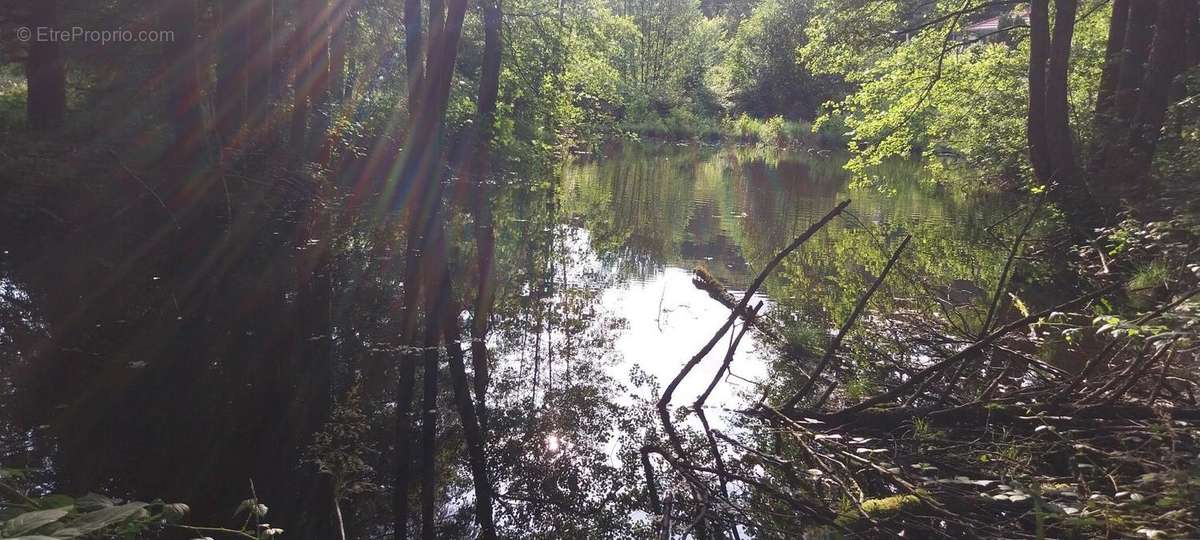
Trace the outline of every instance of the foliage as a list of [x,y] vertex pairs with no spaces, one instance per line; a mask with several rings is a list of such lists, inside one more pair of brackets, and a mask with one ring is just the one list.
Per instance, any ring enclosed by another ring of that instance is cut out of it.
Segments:
[[841,86],[838,82],[840,75],[828,76],[816,76],[797,60],[796,52],[808,41],[804,29],[810,24],[811,14],[808,3],[798,0],[765,0],[755,6],[749,18],[741,22],[731,40],[723,62],[714,73],[714,77],[723,87],[733,113],[751,114],[758,119],[781,115],[791,120],[813,120],[822,102],[840,97]]
[[339,403],[335,405],[322,431],[318,432],[307,450],[307,459],[315,465],[321,473],[332,475],[336,498],[341,499],[375,491],[375,485],[370,481],[374,471],[364,455],[369,451],[371,443],[367,436],[370,428],[368,418],[361,410],[362,402],[360,385],[356,384]]
[[[889,181],[871,168],[889,159],[920,156],[934,168],[934,177],[968,190],[980,180],[1018,185],[1028,174],[1025,128],[1027,102],[1028,42],[1026,33],[1019,27],[983,39],[964,36],[961,30],[967,21],[952,17],[963,2],[936,2],[920,17],[904,2],[878,2],[871,9],[847,8],[842,1],[817,2],[815,22],[807,28],[809,42],[800,49],[800,57],[817,73],[843,74],[856,90],[840,102],[830,103],[817,123],[844,122],[850,133],[849,147],[853,157],[847,166],[861,185],[886,186]],[[1090,110],[1095,97],[1107,31],[1107,18],[1094,12],[1076,25],[1069,84],[1073,126],[1085,143],[1091,126]],[[918,21],[948,17],[950,25],[931,25],[915,30]]]
[[104,538],[133,540],[159,533],[166,528],[175,528],[201,534],[210,532],[225,535],[232,535],[257,540],[267,540],[281,535],[284,531],[259,521],[267,514],[267,507],[253,499],[245,500],[234,515],[246,512],[246,520],[240,529],[189,526],[182,524],[190,509],[187,504],[179,503],[124,501],[93,493],[76,498],[58,493],[31,498],[9,482],[24,475],[22,470],[2,469],[0,473],[0,494],[4,499],[0,504],[0,537],[21,540],[46,540],[76,538]]

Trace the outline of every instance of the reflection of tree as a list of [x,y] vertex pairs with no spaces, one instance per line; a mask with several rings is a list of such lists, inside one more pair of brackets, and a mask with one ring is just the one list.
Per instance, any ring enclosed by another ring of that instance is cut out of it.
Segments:
[[[712,151],[693,148],[657,147],[651,153],[635,145],[602,162],[573,163],[564,173],[564,210],[594,233],[591,246],[605,263],[617,268],[637,267],[655,269],[663,265],[689,267],[702,264],[733,289],[747,285],[753,272],[841,199],[854,199],[849,211],[788,258],[767,281],[765,288],[773,303],[769,313],[789,329],[788,358],[805,348],[820,348],[828,338],[826,332],[846,318],[859,297],[904,235],[913,234],[912,245],[872,303],[868,315],[908,309],[905,300],[929,294],[954,283],[967,288],[986,288],[995,282],[1003,262],[1003,251],[983,229],[1001,218],[1007,205],[1003,202],[950,195],[922,181],[920,169],[906,162],[880,165],[880,172],[896,180],[890,193],[848,189],[849,179],[837,158],[759,148],[735,148]],[[777,380],[794,380],[794,360],[785,360],[775,367]],[[953,315],[960,323],[971,324],[973,306],[957,306]],[[671,210],[687,207],[692,211],[682,216]],[[663,167],[661,163],[689,163],[689,166]]]
[[[160,208],[133,207],[122,218],[71,231],[47,232],[40,243],[15,247],[20,240],[6,235],[0,241],[11,248],[16,262],[0,281],[17,285],[42,326],[35,332],[10,335],[9,321],[1,321],[0,335],[20,337],[0,360],[19,371],[19,384],[6,388],[4,409],[15,411],[26,434],[19,454],[6,454],[6,465],[52,463],[55,487],[70,494],[104,489],[121,496],[158,497],[188,501],[201,521],[228,511],[228,500],[239,500],[253,477],[264,500],[278,501],[275,515],[297,518],[301,508],[323,498],[314,474],[299,466],[303,445],[326,416],[336,389],[345,382],[347,365],[359,359],[349,346],[346,363],[335,365],[332,359],[347,326],[343,313],[358,316],[378,303],[344,305],[331,299],[332,292],[354,289],[345,266],[353,256],[332,257],[328,225],[312,208],[263,193],[264,207],[226,230],[216,207],[201,208],[179,220],[179,228],[159,237],[144,224],[160,222]],[[366,324],[357,331],[370,335]]]
[[[640,495],[641,485],[636,466],[642,428],[650,424],[649,409],[625,397],[649,380],[632,377],[633,388],[624,387],[607,371],[616,360],[614,343],[622,323],[597,309],[598,297],[614,277],[595,268],[579,229],[554,226],[555,213],[531,210],[546,205],[519,205],[511,215],[522,220],[505,235],[504,251],[525,262],[503,281],[493,337],[496,366],[493,371],[490,453],[497,493],[497,520],[511,537],[534,538],[591,537],[646,537],[649,533],[645,523],[631,522],[629,516],[646,510]],[[543,203],[551,193],[540,193],[530,198]]]
[[[605,159],[570,163],[563,172],[564,211],[592,232],[591,246],[610,267],[624,275],[642,278],[664,265],[689,267],[701,264],[734,288],[747,284],[750,273],[840,199],[853,198],[852,211],[863,223],[877,225],[892,233],[924,227],[930,238],[917,237],[918,246],[946,241],[960,248],[955,252],[940,251],[930,262],[945,266],[968,259],[983,239],[982,229],[1000,206],[986,201],[961,201],[919,182],[920,170],[904,162],[881,165],[881,172],[897,179],[892,193],[847,189],[848,178],[838,158],[756,147],[715,150],[689,147],[627,145],[620,153]],[[805,251],[824,252],[839,235],[860,225],[836,223]],[[831,263],[813,261],[813,268],[829,278],[836,277],[826,266]],[[792,290],[775,279],[768,283],[768,292],[784,285],[788,297]],[[863,248],[876,245],[856,238]],[[965,275],[951,278],[973,279],[979,276]],[[925,274],[946,276],[931,269]]]
[[590,232],[597,252],[610,268],[618,274],[642,279],[658,271],[665,262],[678,259],[684,231],[693,213],[693,160],[686,155],[660,156],[641,154],[642,150],[634,150],[637,159],[611,159],[598,162],[568,165],[564,173],[565,211],[583,221]]

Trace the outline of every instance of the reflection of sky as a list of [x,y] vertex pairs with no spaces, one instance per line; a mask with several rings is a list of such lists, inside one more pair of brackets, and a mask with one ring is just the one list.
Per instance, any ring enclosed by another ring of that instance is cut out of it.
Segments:
[[[607,369],[614,378],[626,382],[634,365],[656,378],[662,389],[728,318],[728,309],[691,284],[691,270],[701,265],[730,288],[746,287],[767,260],[841,200],[854,199],[849,211],[806,247],[808,257],[824,262],[820,249],[832,249],[831,242],[840,232],[868,224],[890,224],[894,240],[921,223],[963,224],[936,229],[936,234],[964,243],[980,227],[971,225],[985,213],[974,206],[962,213],[957,202],[918,185],[911,166],[892,163],[886,172],[894,179],[894,193],[849,189],[842,159],[825,159],[795,152],[742,153],[737,149],[699,150],[695,147],[632,146],[605,158],[573,161],[564,170],[564,206],[570,214],[567,279],[597,288],[605,315],[627,321],[615,335],[616,363]],[[751,331],[740,345],[729,376],[716,387],[707,404],[711,406],[741,407],[746,396],[757,397],[753,382],[765,379],[768,355]],[[688,406],[705,389],[722,362],[728,346],[727,337],[690,373],[673,395],[673,406]],[[760,292],[790,298],[796,291],[774,291],[765,286]]]
[[[677,374],[682,367],[711,337],[727,319],[730,311],[693,285],[690,270],[667,266],[663,271],[643,281],[630,281],[609,289],[601,296],[601,303],[605,309],[627,321],[628,326],[616,340],[616,349],[623,357],[623,362],[613,367],[613,375],[620,377],[634,364],[655,377],[664,388]],[[735,407],[740,405],[738,394],[753,393],[753,385],[747,381],[759,381],[767,370],[756,353],[759,347],[751,331],[742,340],[730,369],[736,377],[728,377],[714,389],[707,402],[709,406]],[[672,405],[690,405],[705,389],[720,366],[728,348],[728,338],[711,351],[678,387],[673,396]]]
[[[692,269],[666,265],[639,277],[620,279],[621,273],[605,266],[590,247],[591,235],[584,229],[567,227],[563,231],[561,248],[567,258],[561,274],[568,283],[602,287],[598,303],[607,318],[621,319],[626,323],[615,334],[613,363],[607,365],[607,374],[626,385],[635,366],[655,378],[661,391],[726,321],[730,311],[692,284]],[[754,383],[766,376],[766,367],[755,332],[751,331],[742,339],[731,365],[732,376],[726,375],[709,396],[705,408],[744,407],[743,396],[756,394]],[[672,405],[690,406],[707,387],[723,361],[731,338],[740,328],[739,322],[682,382],[673,395]],[[709,420],[715,427],[725,425],[718,414],[709,414]],[[752,303],[764,300],[764,313],[770,304],[763,295],[757,295]],[[618,402],[629,404],[629,396],[613,396]],[[739,299],[741,291],[731,291]]]

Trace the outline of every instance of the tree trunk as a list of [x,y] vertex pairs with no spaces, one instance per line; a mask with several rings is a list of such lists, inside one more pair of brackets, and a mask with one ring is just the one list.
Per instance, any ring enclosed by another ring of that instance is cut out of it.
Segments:
[[400,355],[399,378],[396,395],[395,456],[395,464],[393,474],[393,523],[395,540],[407,539],[409,503],[408,493],[409,489],[409,474],[411,462],[412,404],[415,382],[416,355],[407,352]]
[[499,88],[499,79],[502,56],[502,11],[501,0],[482,0],[484,32],[484,47],[477,105],[478,113],[483,144],[489,147],[494,131],[495,114]]
[[246,9],[247,14],[246,35],[247,50],[243,53],[248,55],[245,89],[246,95],[246,107],[244,124],[250,131],[248,138],[256,142],[267,132],[270,112],[272,76],[275,59],[273,0],[251,0]]
[[331,10],[333,21],[328,37],[329,61],[327,90],[325,99],[327,103],[319,129],[321,145],[317,154],[316,161],[326,167],[330,166],[335,143],[334,136],[329,131],[332,124],[340,115],[345,101],[346,79],[346,57],[349,35],[349,20],[351,4],[349,0],[334,0],[334,5]]
[[1028,71],[1029,99],[1027,122],[1027,139],[1032,167],[1036,178],[1043,184],[1048,184],[1051,180],[1051,170],[1047,137],[1046,114],[1046,69],[1050,52],[1049,9],[1048,4],[1049,0],[1032,0],[1030,15],[1030,58]]
[[215,114],[215,129],[223,147],[237,145],[235,140],[247,116],[247,95],[248,73],[249,37],[248,4],[233,0],[219,0],[216,5],[218,23],[217,30],[217,42],[216,91],[212,101]]
[[[1105,136],[1112,128],[1115,105],[1115,95],[1118,84],[1126,30],[1129,14],[1131,0],[1114,0],[1106,44],[1105,59],[1098,90],[1093,122],[1093,140],[1090,151],[1092,158],[1088,165],[1089,177],[1096,177],[1103,160],[1094,159],[1105,154],[1107,145],[1112,141]],[[1098,186],[1097,192],[1104,193],[1104,186]]]
[[1150,49],[1154,34],[1154,24],[1158,7],[1158,0],[1134,0],[1130,7],[1119,80],[1115,94],[1115,113],[1121,127],[1129,124],[1136,112],[1139,99],[1140,88],[1143,81],[1144,67],[1149,57]]
[[172,151],[168,153],[176,158],[193,155],[203,143],[205,138],[201,105],[200,51],[196,31],[198,8],[196,0],[171,0],[164,10],[165,27],[174,32],[174,39],[167,44],[164,50],[164,65],[166,85],[167,111],[174,137]]
[[476,500],[476,520],[480,527],[479,538],[483,540],[495,540],[496,534],[492,509],[492,488],[487,469],[485,436],[481,418],[476,416],[466,378],[463,352],[458,339],[459,332],[455,314],[448,310],[445,314],[445,340],[449,354],[450,371],[453,389],[463,428]]
[[405,30],[405,45],[408,91],[408,109],[411,117],[416,110],[421,89],[424,70],[423,42],[424,38],[422,12],[420,0],[405,0],[403,19]]
[[[445,112],[461,29],[466,7],[466,0],[451,0],[449,12],[442,20],[440,2],[431,6],[431,28],[424,61],[430,72],[419,77],[411,77],[421,62],[420,23],[419,1],[406,0],[405,9],[406,43],[406,61],[410,70],[410,111],[408,137],[401,160],[399,178],[388,180],[411,188],[411,196],[403,199],[394,197],[394,186],[388,186],[388,207],[408,201],[408,215],[405,282],[400,342],[402,346],[414,345],[423,282],[431,281],[424,259],[428,236],[435,226],[440,226],[435,209],[440,198],[441,145],[445,121]],[[393,496],[395,508],[396,538],[403,538],[407,532],[407,461],[401,460],[397,473]],[[396,431],[397,448],[402,450],[408,447],[409,428],[401,424]],[[412,363],[403,360],[404,370],[413,369]],[[415,103],[421,103],[421,107],[411,107]]]
[[423,355],[424,359],[421,446],[421,451],[419,467],[422,472],[422,497],[421,502],[422,518],[421,537],[425,540],[433,540],[435,536],[436,512],[436,458],[437,450],[436,435],[438,411],[437,399],[438,387],[438,362],[440,354],[438,346],[440,338],[440,322],[434,313],[437,309],[437,294],[429,294],[426,306],[426,334],[423,344],[425,348]]
[[489,378],[488,354],[486,344],[490,314],[494,300],[494,278],[493,269],[495,246],[490,173],[491,152],[495,137],[495,118],[502,54],[502,8],[500,0],[482,0],[485,41],[477,107],[477,142],[470,166],[470,177],[474,186],[474,230],[477,246],[478,288],[471,328],[471,349],[475,398],[479,421],[484,434],[487,426],[486,392]]
[[1073,196],[1080,199],[1082,195],[1074,156],[1073,133],[1069,125],[1068,80],[1071,46],[1078,0],[1055,0],[1055,19],[1046,76],[1046,135],[1051,178],[1062,185]]
[[[398,405],[403,414],[398,414],[395,435],[398,460],[393,489],[394,540],[407,539],[408,515],[408,490],[412,420],[410,411],[417,354],[405,351],[400,354],[401,374]],[[408,222],[406,228],[405,269],[399,341],[402,348],[414,344],[418,326],[418,311],[421,301],[421,268],[423,264],[424,212],[423,204],[408,210]],[[406,64],[408,68],[409,133],[415,124],[417,116],[412,105],[424,88],[420,75],[424,63],[423,53],[422,10],[420,0],[406,0],[404,11]],[[399,178],[388,177],[384,192],[389,208],[396,204],[392,199],[397,191],[397,182],[413,182],[411,176],[422,156],[400,151],[398,147],[391,153],[402,158]],[[414,185],[413,199],[420,200],[424,198],[419,191],[420,185]]]
[[331,122],[331,90],[330,53],[333,30],[337,23],[329,7],[329,0],[322,0],[316,5],[317,23],[313,33],[312,88],[310,93],[312,122],[303,150],[306,161],[321,162],[320,153],[326,142],[326,138]]
[[346,98],[346,77],[347,51],[349,46],[350,34],[349,26],[353,23],[350,19],[350,3],[346,0],[336,0],[338,6],[335,12],[335,25],[330,46],[330,75],[331,95],[333,99],[340,102]]
[[1168,106],[1174,78],[1181,72],[1187,61],[1186,36],[1187,20],[1181,15],[1187,11],[1186,3],[1193,0],[1161,0],[1152,51],[1139,97],[1138,107],[1133,120],[1129,143],[1131,154],[1130,168],[1124,176],[1132,184],[1124,191],[1137,197],[1145,194],[1145,179],[1151,165],[1157,142],[1160,137]]
[[50,39],[38,39],[39,29],[49,29],[60,30],[58,18],[58,0],[30,0],[30,13],[29,28],[30,34],[28,55],[25,67],[27,82],[27,121],[30,128],[36,130],[46,130],[61,126],[65,120],[66,109],[65,70],[59,41]]
[[1105,105],[1106,117],[1102,119],[1099,115],[1102,102],[1098,102],[1097,119],[1104,122],[1093,136],[1097,143],[1095,154],[1091,156],[1088,167],[1097,191],[1111,208],[1120,199],[1122,172],[1128,169],[1129,150],[1127,146],[1143,80],[1144,66],[1148,58],[1150,45],[1153,37],[1153,25],[1157,8],[1157,0],[1130,0],[1122,39],[1119,66],[1116,70],[1116,85],[1112,92],[1111,103]]
[[289,145],[296,150],[294,154],[298,160],[308,157],[306,142],[311,102],[317,77],[318,47],[314,46],[314,40],[318,38],[317,18],[320,12],[318,0],[299,0],[294,15],[294,29],[290,39],[292,56],[291,74],[293,97]]

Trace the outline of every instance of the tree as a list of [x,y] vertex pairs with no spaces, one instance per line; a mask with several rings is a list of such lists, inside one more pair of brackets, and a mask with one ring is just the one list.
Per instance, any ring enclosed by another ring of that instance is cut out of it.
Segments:
[[289,144],[298,150],[295,155],[296,160],[312,156],[309,128],[310,116],[314,110],[318,110],[323,104],[329,81],[329,36],[328,29],[329,21],[328,0],[299,0],[293,19],[294,29],[291,35],[291,50],[293,54],[291,69],[293,104]]
[[1149,171],[1168,108],[1175,77],[1181,73],[1187,65],[1186,33],[1189,22],[1183,14],[1188,13],[1189,0],[1162,0],[1158,13],[1152,50],[1139,96],[1136,113],[1133,118],[1128,145],[1131,150],[1129,168],[1125,176],[1137,183],[1129,192],[1139,199],[1146,194],[1145,178]]
[[29,126],[36,130],[44,130],[60,126],[64,122],[66,113],[65,69],[59,39],[48,39],[41,34],[46,30],[62,31],[59,27],[59,4],[57,0],[30,0],[29,5],[30,15],[28,28],[30,32],[28,56],[26,62],[27,96],[27,115]]
[[[450,0],[448,5],[439,0],[430,0],[427,37],[419,50],[416,42],[406,41],[406,52],[425,51],[419,79],[410,86],[408,129],[403,154],[398,165],[399,176],[388,181],[400,184],[400,191],[408,192],[404,206],[408,219],[406,230],[404,308],[400,325],[400,343],[412,350],[421,349],[424,366],[424,388],[420,461],[422,468],[422,538],[432,538],[434,534],[434,466],[438,360],[452,297],[446,253],[443,168],[442,163],[446,112],[467,0]],[[409,484],[408,454],[411,443],[411,401],[417,355],[408,351],[401,355],[401,379],[398,383],[396,441],[398,459],[393,496],[396,538],[405,538],[408,527],[407,488]],[[414,2],[405,6],[406,30],[415,30],[420,5]],[[491,506],[480,510],[480,525],[486,531],[490,529]],[[406,59],[412,77],[422,59],[410,57]],[[425,325],[423,334],[419,332],[422,311]]]
[[1031,162],[1038,180],[1044,184],[1057,184],[1052,189],[1061,195],[1059,199],[1073,205],[1080,196],[1079,177],[1074,158],[1073,136],[1068,117],[1068,74],[1071,44],[1075,24],[1076,0],[1055,0],[1055,18],[1052,35],[1050,29],[1048,0],[1031,1],[1030,24],[1029,90],[1028,135]]
[[185,157],[197,151],[206,138],[201,107],[203,93],[201,81],[201,48],[197,34],[198,6],[196,0],[171,0],[163,10],[164,26],[173,32],[174,38],[165,46],[163,62],[166,84],[167,114],[174,136],[172,155]]
[[[958,171],[991,179],[1020,175],[1027,166],[1037,184],[1051,187],[1051,196],[1068,217],[1077,233],[1086,235],[1113,218],[1124,194],[1131,204],[1144,199],[1146,183],[1172,94],[1182,97],[1179,75],[1189,63],[1188,28],[1196,26],[1195,2],[1115,1],[1110,15],[1100,6],[1090,6],[1081,14],[1078,0],[1031,1],[1026,26],[1021,12],[996,12],[1018,2],[875,2],[865,6],[838,0],[815,3],[814,23],[808,28],[809,43],[801,48],[801,58],[818,72],[843,74],[859,87],[821,120],[840,119],[851,129],[850,167],[857,176],[870,177],[869,169],[886,158],[904,156],[915,150],[941,147],[942,154],[960,157]],[[1024,122],[1023,157],[1003,143],[1003,152],[970,141],[994,138],[1016,117]],[[983,59],[1001,59],[1027,47],[1023,80],[1017,79],[1009,58],[993,64],[982,81]],[[982,36],[965,31],[970,18],[998,14],[1001,27]],[[1025,102],[1024,108],[983,105],[1018,100]],[[944,130],[947,123],[969,131]],[[963,72],[974,74],[976,80],[962,79]],[[946,169],[945,161],[937,160],[933,166]],[[916,77],[903,74],[905,69],[917,72]]]
[[245,122],[248,115],[249,72],[250,66],[248,60],[254,53],[247,54],[250,44],[251,23],[248,10],[252,3],[229,0],[218,0],[215,5],[217,17],[216,48],[217,53],[216,70],[216,90],[213,98],[216,132],[223,146],[235,145],[235,138]]
[[491,165],[496,135],[496,109],[499,92],[502,51],[501,31],[503,20],[501,0],[483,0],[481,4],[485,38],[476,111],[475,141],[468,174],[474,190],[473,209],[475,223],[474,230],[477,248],[478,288],[470,332],[475,399],[481,431],[486,432],[486,409],[485,400],[488,383],[488,354],[486,344],[489,317],[493,306],[495,287],[493,269],[495,254],[495,236],[492,212]]
[[808,41],[804,31],[810,17],[808,4],[794,0],[766,0],[757,5],[748,19],[742,21],[732,39],[723,64],[732,89],[730,97],[734,104],[735,112],[744,112],[757,117],[783,116],[794,119],[813,119],[822,103],[836,97],[837,85],[832,77],[817,78],[797,60],[797,51]]

